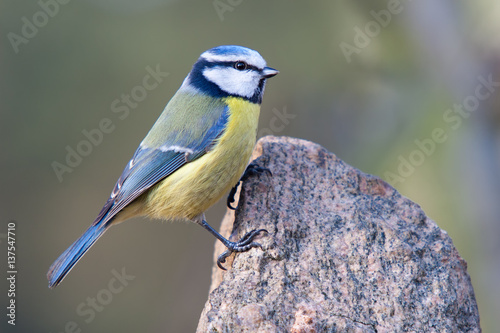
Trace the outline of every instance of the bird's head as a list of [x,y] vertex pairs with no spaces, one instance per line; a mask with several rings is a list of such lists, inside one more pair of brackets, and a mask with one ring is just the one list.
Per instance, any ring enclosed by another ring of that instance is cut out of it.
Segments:
[[266,66],[266,62],[258,52],[245,47],[232,45],[225,45],[216,47],[208,50],[201,54],[201,55],[186,78],[181,88],[188,89],[194,89],[198,92],[215,97],[221,97],[234,96],[243,98],[251,102],[261,104],[266,79],[274,76],[279,73],[277,70]]

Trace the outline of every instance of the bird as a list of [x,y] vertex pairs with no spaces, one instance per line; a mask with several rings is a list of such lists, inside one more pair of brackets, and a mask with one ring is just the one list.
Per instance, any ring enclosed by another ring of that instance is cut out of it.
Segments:
[[[217,265],[224,270],[222,264],[232,252],[243,252],[262,245],[252,240],[266,229],[251,230],[236,242],[229,241],[207,223],[204,212],[219,200],[228,191],[233,189],[229,195],[234,197],[235,188],[247,173],[253,174],[268,170],[254,163],[248,164],[256,141],[258,121],[266,80],[278,74],[278,70],[268,67],[263,57],[256,50],[236,45],[223,45],[209,49],[201,54],[177,91],[170,100],[127,164],[103,207],[90,227],[51,265],[47,274],[50,289],[56,287],[90,248],[108,228],[133,217],[142,216],[155,219],[192,221],[200,225],[222,242],[227,249],[217,260]],[[228,207],[233,200],[228,199]]]

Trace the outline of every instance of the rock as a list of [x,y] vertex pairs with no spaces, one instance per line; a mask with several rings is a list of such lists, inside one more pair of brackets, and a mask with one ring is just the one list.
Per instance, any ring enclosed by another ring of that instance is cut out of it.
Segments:
[[[222,234],[236,240],[252,229],[266,228],[270,234],[260,236],[258,241],[263,245],[263,249],[255,248],[247,252],[231,255],[226,263],[227,271],[222,271],[214,265],[211,289],[196,332],[463,332],[480,332],[478,310],[466,263],[455,248],[450,237],[425,215],[421,208],[379,178],[364,173],[350,166],[317,144],[302,140],[284,137],[265,137],[257,143],[253,156],[261,166],[269,168],[273,176],[264,174],[250,178],[243,185],[233,227],[233,212],[228,211],[221,226]],[[225,249],[218,242],[214,259]]]

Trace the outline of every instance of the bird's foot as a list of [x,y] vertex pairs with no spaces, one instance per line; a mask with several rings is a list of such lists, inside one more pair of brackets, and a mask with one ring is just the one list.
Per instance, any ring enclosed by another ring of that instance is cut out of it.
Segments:
[[242,177],[241,176],[241,181],[244,181],[251,177],[256,175],[260,175],[264,173],[266,173],[270,176],[272,176],[272,172],[267,168],[259,166],[255,161],[249,164],[246,169]]
[[273,176],[272,175],[271,171],[267,168],[259,166],[256,162],[251,162],[247,167],[240,180],[231,190],[228,196],[227,201],[227,205],[229,209],[235,210],[236,208],[232,206],[232,204],[235,200],[234,196],[235,196],[238,186],[242,183],[240,182],[245,181],[249,178],[256,175],[260,175],[266,172],[269,176]]
[[261,232],[269,233],[264,229],[259,229],[257,230],[253,230],[245,234],[239,241],[235,242],[228,242],[224,244],[228,249],[220,255],[217,260],[217,264],[220,269],[227,270],[221,265],[226,262],[226,258],[230,256],[234,252],[245,252],[253,248],[258,247],[262,249],[262,245],[252,240]]

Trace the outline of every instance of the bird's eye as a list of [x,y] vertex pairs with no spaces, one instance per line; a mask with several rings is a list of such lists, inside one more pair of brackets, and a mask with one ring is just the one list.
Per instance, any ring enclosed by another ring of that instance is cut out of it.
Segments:
[[234,68],[241,71],[247,69],[247,64],[245,62],[239,61],[234,64]]

